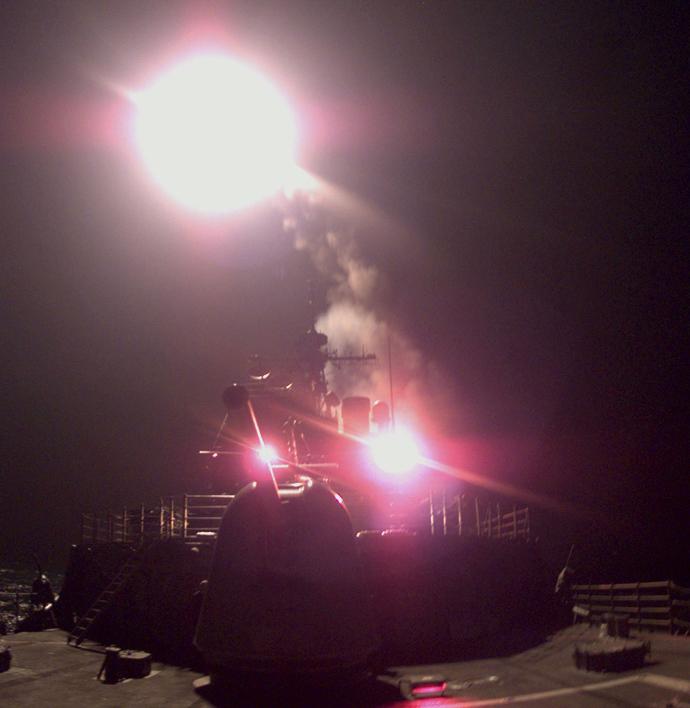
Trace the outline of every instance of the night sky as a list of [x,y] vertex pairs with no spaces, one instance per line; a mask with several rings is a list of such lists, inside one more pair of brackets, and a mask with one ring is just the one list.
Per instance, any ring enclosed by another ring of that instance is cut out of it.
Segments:
[[[2,467],[0,471],[0,564],[39,557],[58,568],[78,534],[80,512],[93,507],[122,507],[193,489],[200,466],[197,451],[211,444],[223,417],[222,388],[243,377],[250,353],[280,354],[310,323],[308,280],[315,282],[319,325],[341,351],[366,345],[385,360],[383,332],[393,332],[397,403],[445,462],[521,490],[541,521],[540,534],[557,557],[575,542],[582,572],[605,559],[630,580],[672,578],[690,585],[687,376],[687,126],[688,12],[682,3],[360,1],[120,2],[15,2],[0,13],[0,229]],[[147,177],[132,140],[132,109],[122,89],[137,88],[177,57],[209,46],[251,61],[290,98],[302,129],[300,165],[328,184],[335,241],[325,261],[319,243],[296,249],[299,235],[283,231],[283,212],[271,201],[231,217],[203,218],[175,204]],[[352,389],[385,380],[379,370],[360,379],[342,371],[333,382]]]

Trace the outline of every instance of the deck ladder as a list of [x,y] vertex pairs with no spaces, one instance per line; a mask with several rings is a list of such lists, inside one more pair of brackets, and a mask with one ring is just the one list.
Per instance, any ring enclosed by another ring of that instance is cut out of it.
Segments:
[[140,552],[135,551],[126,561],[118,572],[98,597],[96,601],[92,606],[79,620],[68,637],[67,643],[77,647],[87,636],[90,629],[104,610],[112,603],[114,597],[120,589],[132,576],[141,563],[142,556]]

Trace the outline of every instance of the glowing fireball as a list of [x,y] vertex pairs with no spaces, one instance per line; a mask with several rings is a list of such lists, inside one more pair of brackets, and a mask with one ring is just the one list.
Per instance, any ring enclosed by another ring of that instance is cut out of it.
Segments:
[[184,206],[208,213],[220,213],[244,208],[275,193],[294,180],[296,140],[295,121],[285,100],[266,78],[250,67],[223,55],[200,55],[182,62],[134,97],[137,108],[136,137],[145,163],[157,182]]

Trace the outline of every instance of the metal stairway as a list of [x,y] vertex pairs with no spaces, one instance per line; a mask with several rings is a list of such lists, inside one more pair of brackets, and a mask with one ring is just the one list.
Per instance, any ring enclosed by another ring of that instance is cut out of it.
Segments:
[[132,576],[141,563],[143,556],[141,548],[133,552],[107,586],[101,593],[94,604],[79,620],[71,632],[67,640],[67,644],[78,647],[87,636],[90,629],[104,610],[108,607],[119,590]]

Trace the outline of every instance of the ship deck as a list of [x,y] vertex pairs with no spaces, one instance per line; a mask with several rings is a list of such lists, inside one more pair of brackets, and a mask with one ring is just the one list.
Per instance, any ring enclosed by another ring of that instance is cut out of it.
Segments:
[[495,706],[513,703],[544,708],[623,706],[657,708],[663,706],[690,707],[690,638],[662,633],[636,635],[650,642],[651,651],[643,668],[614,673],[599,673],[576,668],[573,656],[575,648],[596,640],[599,631],[586,625],[574,625],[555,634],[542,644],[509,656],[435,665],[392,667],[379,679],[340,681],[339,685],[308,689],[302,684],[289,684],[289,677],[283,677],[269,688],[267,683],[229,693],[213,690],[202,673],[153,661],[151,674],[143,679],[127,679],[114,684],[103,684],[97,677],[103,661],[103,653],[68,647],[67,634],[60,630],[10,635],[2,640],[12,653],[11,668],[0,675],[0,705],[16,708],[33,708],[37,705],[51,705],[63,708],[90,706],[120,708],[124,706],[180,708],[198,708],[228,706],[339,706],[392,708],[406,702],[398,688],[402,680],[419,675],[444,677],[447,687],[444,696],[420,700],[424,706]]

